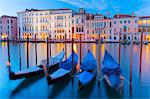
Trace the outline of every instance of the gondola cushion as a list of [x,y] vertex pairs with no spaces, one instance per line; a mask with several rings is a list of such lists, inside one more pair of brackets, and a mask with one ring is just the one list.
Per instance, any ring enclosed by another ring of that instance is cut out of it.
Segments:
[[93,79],[94,76],[95,75],[87,71],[83,71],[83,72],[79,74],[79,81],[80,81],[82,85],[86,85],[87,84]]

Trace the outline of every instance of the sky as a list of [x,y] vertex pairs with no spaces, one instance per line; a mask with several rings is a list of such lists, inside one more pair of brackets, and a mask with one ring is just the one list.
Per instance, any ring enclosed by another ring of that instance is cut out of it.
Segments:
[[49,9],[64,8],[68,8],[72,9],[76,11],[78,11],[78,8],[85,8],[87,12],[94,13],[100,13],[106,15],[109,13],[110,16],[112,16],[117,13],[122,14],[132,14],[133,11],[135,15],[142,16],[146,16],[150,15],[150,0],[0,0],[0,16],[3,15],[17,16],[16,12],[18,12],[22,11],[26,9],[32,9],[30,8],[39,9]]

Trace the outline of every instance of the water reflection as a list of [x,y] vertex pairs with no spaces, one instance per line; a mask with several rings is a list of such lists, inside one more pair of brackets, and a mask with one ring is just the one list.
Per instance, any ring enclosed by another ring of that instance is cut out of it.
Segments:
[[[30,98],[33,96],[39,96],[48,98],[65,98],[63,97],[72,98],[89,98],[96,97],[94,98],[103,97],[110,98],[108,97],[115,98],[130,97],[130,93],[129,88],[130,86],[128,82],[130,81],[130,49],[130,45],[121,45],[120,48],[120,62],[123,76],[125,77],[127,81],[125,81],[124,88],[121,94],[121,95],[117,93],[117,94],[110,90],[110,88],[103,83],[103,81],[100,82],[99,87],[97,81],[97,80],[88,86],[89,88],[86,90],[79,91],[77,87],[77,79],[75,76],[73,82],[71,79],[69,82],[65,82],[63,86],[63,82],[58,82],[60,83],[55,85],[49,86],[47,84],[46,79],[19,80],[15,81],[16,83],[13,82],[8,79],[8,74],[7,69],[5,65],[6,62],[8,57],[7,54],[7,43],[5,42],[1,42],[0,47],[0,56],[1,54],[0,61],[0,97],[8,97],[12,95],[15,97],[13,98],[25,97],[29,96]],[[150,83],[150,78],[149,74],[150,66],[150,44],[148,45],[143,45],[142,48],[142,54],[141,75],[141,79],[139,79],[140,57],[140,45],[133,45],[132,54],[133,55],[132,60],[132,97],[149,97]],[[20,64],[19,44],[17,43],[10,43],[10,56],[12,68],[13,71],[18,70],[20,70],[19,64]],[[81,60],[84,58],[88,50],[89,49],[93,53],[95,58],[98,59],[98,45],[95,43],[82,43],[81,46]],[[100,58],[102,62],[104,54],[106,48],[112,55],[115,59],[117,62],[118,60],[118,49],[119,45],[117,44],[102,44],[100,50],[101,48],[101,54]],[[37,43],[37,65],[39,65],[41,60],[46,58],[47,54],[46,43]],[[27,45],[26,43],[22,43],[20,44],[21,52],[21,60],[22,64],[21,65],[21,69],[23,69],[27,68]],[[36,65],[35,44],[33,43],[29,43],[29,66],[34,66]],[[51,55],[54,56],[61,52],[65,47],[65,43],[52,43],[51,46]],[[73,47],[77,54],[80,55],[80,44],[78,43],[74,43]],[[67,57],[71,54],[72,50],[71,49],[71,43],[66,43],[67,49]],[[100,74],[100,78],[104,77],[103,76],[101,72]],[[77,69],[79,70],[79,63]],[[102,68],[102,63],[101,66]],[[30,97],[29,95],[30,92]]]

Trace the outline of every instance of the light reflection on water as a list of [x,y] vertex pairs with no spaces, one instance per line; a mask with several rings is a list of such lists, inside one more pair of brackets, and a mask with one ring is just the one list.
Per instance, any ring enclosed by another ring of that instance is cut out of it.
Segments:
[[[7,60],[7,43],[5,42],[1,42],[0,45],[0,81],[1,81],[0,86],[0,97],[4,97],[7,98],[12,97],[17,98],[24,97],[37,98],[35,97],[41,98],[39,97],[46,98],[61,98],[59,97],[76,98],[78,97],[83,98],[90,98],[107,97],[105,98],[114,97],[130,97],[130,96],[129,84],[125,81],[123,92],[122,96],[118,95],[112,91],[107,87],[103,81],[100,82],[100,86],[99,87],[97,81],[93,82],[87,89],[80,91],[78,91],[77,83],[77,79],[75,78],[72,86],[72,81],[63,82],[59,82],[59,84],[57,84],[50,86],[47,85],[45,77],[40,79],[36,79],[36,78],[24,81],[24,79],[14,81],[10,81],[8,78],[8,73],[5,64]],[[144,45],[143,44],[142,51],[142,60],[141,77],[139,72],[140,64],[140,45],[133,45],[133,59],[132,65],[133,69],[132,74],[132,95],[131,97],[149,97],[150,93],[150,78],[149,74],[150,66],[150,44],[148,46]],[[127,81],[129,81],[130,73],[130,45],[121,45],[121,66],[123,75]],[[12,70],[19,70],[19,44],[14,43],[10,43],[10,48],[11,60]],[[83,59],[86,54],[88,50],[91,50],[95,58],[98,59],[98,45],[95,43],[82,43],[81,46],[82,56],[81,54],[81,59]],[[101,48],[101,61],[102,61],[104,54],[106,48],[118,62],[118,44],[102,44],[100,50]],[[37,43],[37,57],[38,64],[40,64],[40,60],[45,59],[47,55],[46,56],[47,47],[46,43]],[[36,62],[35,61],[35,43],[29,43],[29,66],[35,66]],[[27,57],[27,43],[21,43],[21,51],[22,65],[22,69],[25,69],[27,64],[26,65]],[[51,44],[51,56],[54,56],[63,50],[65,47],[64,43],[55,43]],[[77,54],[80,55],[80,46],[79,42],[74,44],[74,49]],[[67,42],[67,56],[68,58],[71,52],[71,44]],[[103,77],[102,72],[100,75],[101,79]],[[78,63],[78,70],[80,65]],[[54,94],[55,91],[58,94]],[[102,63],[101,66],[102,68]]]

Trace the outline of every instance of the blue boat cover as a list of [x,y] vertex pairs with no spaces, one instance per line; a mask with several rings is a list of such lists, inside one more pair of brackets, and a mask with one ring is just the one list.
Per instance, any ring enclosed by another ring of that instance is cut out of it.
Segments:
[[79,81],[83,84],[81,85],[85,85],[88,84],[93,78],[94,76],[95,75],[87,71],[83,71],[83,72],[79,74]]
[[109,81],[111,85],[110,86],[114,88],[118,88],[121,84],[120,75],[116,75],[112,74],[114,75],[108,76]]
[[75,67],[77,65],[78,61],[78,55],[73,51],[71,55],[69,56],[67,60],[66,60],[60,64],[60,67],[67,70],[71,70],[72,69],[72,55],[73,57],[73,62],[74,60],[73,64],[74,66],[73,67]]
[[52,79],[56,79],[65,75],[69,73],[70,71],[71,70],[67,70],[65,69],[61,68],[59,69],[50,75],[50,76]]
[[104,67],[104,68],[111,69],[116,69],[120,67],[120,66],[115,60],[107,51],[106,49],[105,52],[104,58],[102,63]]
[[85,71],[86,70],[95,70],[97,67],[97,62],[93,55],[89,50],[86,56],[85,56],[81,64],[81,68],[80,66],[81,70]]
[[105,52],[104,58],[102,63],[104,67],[103,66],[102,72],[105,74],[109,75],[116,74],[120,74],[121,72],[120,66],[114,59],[107,51],[106,49]]

